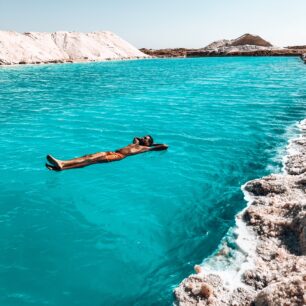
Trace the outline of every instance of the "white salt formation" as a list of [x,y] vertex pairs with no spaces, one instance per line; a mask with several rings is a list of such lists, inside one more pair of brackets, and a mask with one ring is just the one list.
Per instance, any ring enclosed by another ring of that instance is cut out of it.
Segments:
[[270,43],[259,36],[249,34],[245,34],[235,39],[229,40],[224,39],[222,40],[216,41],[206,46],[203,50],[208,51],[213,51],[213,52],[229,54],[239,52],[246,52],[270,50],[271,51],[280,49],[279,47],[275,47]]
[[75,32],[56,32],[52,33],[44,32],[32,32],[20,33],[12,31],[0,31],[0,65],[27,64],[56,63],[72,62],[95,61],[130,59],[145,58],[150,57],[143,53],[129,43],[113,33],[108,31],[87,33]]

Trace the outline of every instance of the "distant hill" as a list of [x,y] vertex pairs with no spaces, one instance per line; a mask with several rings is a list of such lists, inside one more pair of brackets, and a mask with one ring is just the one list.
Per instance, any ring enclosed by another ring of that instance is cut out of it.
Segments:
[[272,44],[259,36],[256,36],[248,33],[241,36],[236,39],[232,40],[231,45],[232,46],[233,46],[252,45],[266,47],[272,47]]
[[155,50],[144,48],[140,50],[144,53],[154,57],[196,57],[219,56],[301,56],[306,61],[306,46],[279,47],[274,46],[269,42],[265,40],[260,36],[247,33],[235,39],[224,39],[212,42],[204,48],[196,49],[179,48],[171,49],[172,48]]
[[250,34],[247,33],[235,39],[230,40],[224,39],[216,41],[203,48],[207,50],[214,49],[226,48],[235,47],[249,46],[262,47],[267,47],[265,48],[273,47],[273,45],[259,36],[254,35]]
[[292,49],[305,49],[306,51],[306,45],[300,45],[296,46],[289,46],[285,48]]

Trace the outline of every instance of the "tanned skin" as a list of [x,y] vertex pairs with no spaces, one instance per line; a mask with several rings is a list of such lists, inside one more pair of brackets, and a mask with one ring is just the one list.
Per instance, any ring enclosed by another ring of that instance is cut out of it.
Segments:
[[70,169],[79,168],[87,166],[98,163],[105,163],[109,162],[118,161],[130,156],[151,151],[158,151],[165,150],[169,147],[164,144],[154,144],[151,136],[148,135],[141,138],[137,137],[134,138],[133,143],[123,148],[119,149],[114,152],[101,152],[93,154],[86,155],[81,157],[68,160],[60,160],[56,159],[50,155],[46,157],[49,163],[50,164],[46,163],[46,167],[50,170],[60,171]]

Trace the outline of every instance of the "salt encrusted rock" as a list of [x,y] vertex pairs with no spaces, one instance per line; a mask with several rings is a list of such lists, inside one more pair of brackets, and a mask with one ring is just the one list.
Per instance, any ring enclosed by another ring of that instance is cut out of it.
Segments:
[[278,236],[284,227],[289,227],[291,223],[288,219],[277,215],[280,214],[280,209],[275,208],[264,210],[260,207],[256,207],[250,206],[250,208],[246,210],[244,218],[248,220],[248,224],[252,225],[257,233],[261,235],[266,236],[274,237]]
[[202,267],[199,265],[195,265],[194,268],[195,272],[198,274],[202,272]]
[[300,218],[299,227],[297,224],[297,229],[299,232],[299,236],[300,252],[302,255],[306,255],[306,213],[304,210],[303,213],[302,212]]
[[293,175],[298,175],[302,174],[306,172],[306,165],[305,156],[303,155],[295,155],[297,156],[293,156],[286,162],[286,166],[288,174]]
[[254,301],[256,306],[273,306],[277,305],[300,306],[306,305],[306,282],[302,276],[296,276],[283,280],[285,281],[275,283],[268,286],[266,288],[259,292]]
[[216,275],[207,275],[203,276],[197,275],[191,275],[190,277],[185,279],[181,284],[181,286],[175,289],[175,294],[177,298],[177,304],[186,306],[187,305],[197,305],[201,306],[210,305],[224,305],[219,299],[219,301],[214,298],[214,295],[221,296],[228,300],[229,296],[227,295],[228,291],[225,287],[222,286],[221,278]]
[[[245,190],[252,195],[252,201],[242,216],[245,223],[252,233],[255,233],[257,243],[255,252],[248,253],[249,258],[251,257],[254,263],[254,268],[243,271],[241,280],[245,287],[232,289],[225,285],[223,279],[213,274],[206,275],[202,270],[199,275],[187,277],[174,292],[179,306],[192,305],[228,306],[233,305],[279,306],[292,305],[299,306],[306,305],[306,190],[306,119],[300,129],[305,133],[298,139],[291,142],[295,152],[288,155],[285,165],[286,170],[283,174],[273,175],[248,182],[245,186]],[[201,288],[205,283],[213,288],[213,293],[208,299],[206,294],[201,295]],[[228,256],[227,252],[215,253],[215,257]]]
[[201,286],[200,294],[205,298],[207,298],[207,299],[212,296],[213,292],[213,287],[206,283],[203,283]]
[[237,305],[242,306],[242,305],[249,306],[252,304],[251,303],[255,296],[255,291],[251,289],[248,290],[244,288],[237,288],[231,292],[230,290],[223,285],[220,277],[216,275],[207,275],[203,276],[195,275],[191,275],[183,281],[179,287],[175,289],[175,293],[177,300],[176,304],[180,306],[192,306],[190,305],[204,306],[208,305],[213,306]]
[[286,188],[284,185],[277,183],[274,181],[274,177],[267,177],[266,179],[254,180],[246,184],[245,189],[246,190],[256,196],[265,196],[270,193],[273,193],[278,194],[286,192]]

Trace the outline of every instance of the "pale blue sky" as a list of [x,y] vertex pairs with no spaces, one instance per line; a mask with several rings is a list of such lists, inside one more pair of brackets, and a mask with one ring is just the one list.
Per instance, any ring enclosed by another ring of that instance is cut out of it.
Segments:
[[306,44],[306,0],[174,0],[170,1],[162,0],[145,1],[135,0],[83,0],[0,0],[0,30],[32,31],[54,31],[58,30],[81,31],[110,30],[121,36],[138,47],[156,48],[175,47],[201,47],[215,40],[223,38],[235,38],[247,32],[260,35],[264,38],[279,46],[298,44]]

